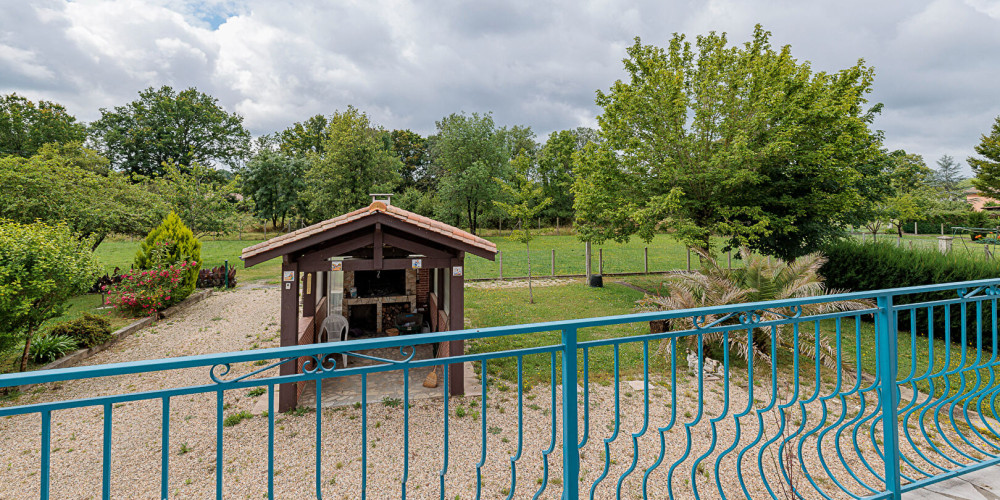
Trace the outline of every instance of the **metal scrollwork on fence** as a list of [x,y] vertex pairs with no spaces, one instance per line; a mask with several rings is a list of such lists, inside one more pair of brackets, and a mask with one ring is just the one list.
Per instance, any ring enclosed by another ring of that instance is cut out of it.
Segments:
[[[292,361],[297,358],[283,358],[283,359],[260,368],[238,377],[227,380],[223,378],[231,371],[231,363],[222,363],[214,365],[210,368],[210,377],[212,381],[218,384],[222,384],[238,382],[286,363]],[[217,373],[217,369],[221,369],[221,373]]]
[[[416,346],[412,345],[399,346],[400,355],[404,356],[404,359],[396,360],[366,354],[362,354],[355,352],[344,352],[345,355],[390,364],[407,364],[414,358],[416,351]],[[407,347],[410,350],[407,352]]]

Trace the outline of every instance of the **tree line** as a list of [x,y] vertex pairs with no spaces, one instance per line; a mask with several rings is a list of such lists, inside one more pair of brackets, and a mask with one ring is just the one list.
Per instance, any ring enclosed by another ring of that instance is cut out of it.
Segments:
[[[967,212],[959,163],[945,155],[932,170],[918,154],[885,149],[882,133],[871,126],[883,106],[867,101],[876,73],[863,61],[834,72],[814,71],[809,62],[794,59],[789,46],[773,47],[769,33],[758,26],[749,42],[733,46],[724,34],[710,33],[693,39],[676,34],[665,48],[646,44],[637,37],[623,61],[626,77],[596,94],[599,127],[555,131],[542,142],[528,125],[497,125],[491,113],[454,113],[439,119],[431,135],[384,128],[356,107],[308,117],[276,133],[254,139],[239,116],[222,108],[216,99],[193,88],[177,91],[168,86],[144,89],[133,102],[101,111],[101,117],[88,125],[79,122],[59,104],[10,94],[0,98],[0,219],[64,221],[98,243],[110,233],[143,234],[172,209],[198,234],[225,233],[263,219],[276,226],[320,221],[367,205],[370,192],[393,192],[393,204],[477,232],[506,220],[526,224],[525,213],[539,219],[572,221],[582,239],[598,242],[651,236],[667,230],[689,245],[710,250],[711,236],[722,236],[727,247],[747,246],[756,251],[788,259],[808,253],[854,226],[876,231],[940,213]],[[979,190],[1000,197],[1000,117],[969,160]]]

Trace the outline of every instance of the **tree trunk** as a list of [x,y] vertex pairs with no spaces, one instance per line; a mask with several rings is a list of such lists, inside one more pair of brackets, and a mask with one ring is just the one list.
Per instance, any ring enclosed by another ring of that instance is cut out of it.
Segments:
[[529,301],[530,304],[533,304],[532,273],[531,268],[530,251],[530,247],[526,237],[526,250],[527,254],[528,274]]
[[106,236],[106,234],[102,234],[97,238],[96,238],[93,245],[92,246],[91,251],[93,252],[97,250],[98,246],[102,243]]
[[29,332],[26,337],[25,344],[19,368],[21,372],[26,371],[29,351],[30,346],[33,335],[33,330],[29,330]]

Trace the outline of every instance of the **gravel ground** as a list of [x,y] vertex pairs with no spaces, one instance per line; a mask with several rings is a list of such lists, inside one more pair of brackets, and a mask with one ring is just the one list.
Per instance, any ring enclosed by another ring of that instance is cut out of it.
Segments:
[[[649,475],[648,492],[652,498],[666,498],[669,469],[677,463],[672,479],[675,498],[693,498],[691,477],[704,498],[715,498],[716,457],[736,440],[737,430],[730,415],[716,423],[711,420],[726,412],[722,382],[706,382],[702,389],[687,374],[676,390],[676,405],[669,387],[656,380],[651,384],[647,431],[632,440],[644,428],[644,394],[623,381],[620,392],[621,423],[617,437],[604,452],[604,440],[615,434],[615,387],[591,385],[589,438],[581,453],[582,492],[589,489],[609,464],[607,477],[596,486],[596,498],[613,498],[619,478],[636,462],[635,470],[622,481],[623,498],[641,498],[643,472],[663,453],[662,463]],[[129,338],[86,361],[92,364],[277,346],[278,290],[244,289],[214,295],[171,319]],[[170,494],[178,498],[210,498],[215,493],[216,417],[215,394],[176,397],[171,400]],[[117,404],[113,412],[112,495],[117,498],[158,498],[160,485],[161,405],[159,400]],[[102,410],[93,407],[55,412],[52,417],[52,498],[99,498],[101,481]],[[361,478],[360,424],[365,408],[343,407],[322,410],[322,489],[326,498],[358,498]],[[511,485],[510,457],[518,452],[518,392],[509,381],[490,384],[486,407],[486,453],[482,472],[483,498],[505,498]],[[223,489],[225,498],[264,498],[267,491],[267,419],[258,414],[224,430]],[[278,415],[275,442],[275,485],[277,498],[315,496],[316,412]],[[375,499],[399,497],[404,463],[404,407],[375,401],[368,406],[368,494]],[[408,497],[437,499],[442,458],[442,400],[419,400],[409,410]],[[39,416],[0,419],[0,498],[38,498]],[[480,462],[483,406],[478,396],[451,398],[449,463],[445,483],[448,498],[475,498],[476,464]],[[527,390],[523,402],[523,452],[517,464],[515,498],[530,498],[542,483],[544,469],[543,451],[550,446],[552,414],[561,416],[561,407],[551,405],[552,387],[540,385]],[[210,383],[205,368],[48,385],[20,398],[19,404]],[[757,467],[759,446],[750,448],[740,464],[735,461],[739,450],[755,441],[762,421],[766,440],[778,434],[780,423],[772,413],[751,412],[741,420],[739,447],[719,460],[720,482],[729,498],[743,498],[735,471],[741,470],[752,495],[765,493]],[[787,436],[801,426],[805,433],[818,426],[823,416],[819,400],[802,408],[792,405],[785,423]],[[805,440],[803,464],[825,490],[838,491],[820,463],[814,436]],[[262,397],[240,390],[225,394],[226,415],[253,410]],[[558,498],[561,493],[561,451],[557,445],[548,459],[550,480],[542,498]],[[738,381],[730,387],[728,415],[747,409],[748,389]],[[771,485],[780,482],[776,444],[759,455]],[[860,494],[862,489],[829,450],[826,457],[835,478]],[[853,453],[845,453],[846,460],[865,482],[878,484]],[[762,409],[770,400],[769,388],[754,387],[753,408]],[[827,422],[835,423],[842,413],[838,399],[826,401]],[[878,472],[882,466],[869,441],[860,450]],[[820,496],[798,475],[795,479],[806,499]],[[673,415],[677,422],[661,439],[656,427],[667,425]],[[860,400],[846,400],[849,421]],[[824,451],[833,449],[832,435],[824,439]],[[246,373],[252,366],[235,366],[234,374]],[[846,450],[852,427],[840,439]],[[868,397],[866,414],[874,407],[874,397]],[[698,467],[694,459],[706,453],[708,457]]]

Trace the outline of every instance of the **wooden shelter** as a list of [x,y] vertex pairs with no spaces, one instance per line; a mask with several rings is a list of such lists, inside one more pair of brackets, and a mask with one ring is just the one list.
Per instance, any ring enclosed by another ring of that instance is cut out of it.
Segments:
[[[281,346],[310,344],[321,341],[318,330],[328,314],[342,314],[355,324],[363,323],[364,329],[352,325],[351,331],[367,335],[384,335],[395,315],[409,312],[420,313],[432,332],[464,329],[464,258],[467,253],[493,260],[497,252],[496,244],[453,227],[396,207],[384,201],[373,201],[370,206],[271,239],[243,250],[242,257],[246,268],[278,257],[282,257],[281,308]],[[279,411],[295,408],[302,383],[297,388],[284,383],[279,392]],[[449,384],[453,394],[464,394],[464,366],[450,365]],[[437,350],[439,357],[464,354],[463,340],[441,344]],[[301,363],[281,365],[281,375],[290,375],[301,371]]]

